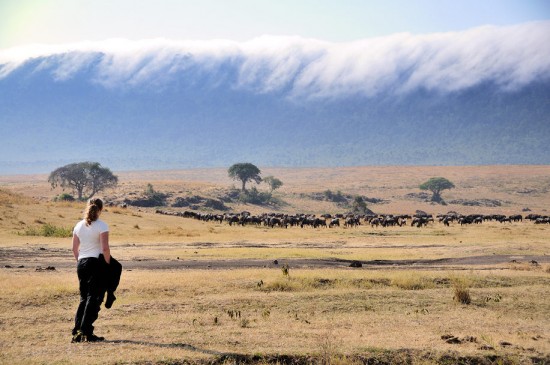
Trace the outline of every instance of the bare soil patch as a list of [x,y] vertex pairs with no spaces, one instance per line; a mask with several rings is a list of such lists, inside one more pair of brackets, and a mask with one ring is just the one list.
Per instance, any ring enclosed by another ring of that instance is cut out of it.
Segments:
[[[352,267],[352,263],[361,263],[360,267],[365,270],[386,269],[423,269],[427,270],[440,269],[472,269],[472,266],[483,266],[487,269],[502,268],[501,264],[528,264],[534,266],[550,263],[550,256],[532,255],[484,255],[476,256],[430,259],[378,260],[350,260],[336,258],[326,259],[291,258],[257,259],[218,259],[214,260],[196,259],[173,259],[165,260],[154,258],[144,258],[121,261],[126,269],[165,270],[184,269],[223,269],[262,268],[278,268],[288,264],[291,268],[312,269],[341,268]],[[9,268],[23,268],[46,267],[69,268],[75,265],[74,260],[67,258],[70,254],[67,249],[36,247],[27,248],[15,247],[11,248],[0,248],[0,267]]]

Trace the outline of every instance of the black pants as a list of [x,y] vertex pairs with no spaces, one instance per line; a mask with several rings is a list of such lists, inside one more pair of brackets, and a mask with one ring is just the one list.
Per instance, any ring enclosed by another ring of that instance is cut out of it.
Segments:
[[98,317],[98,315],[105,291],[104,280],[104,275],[98,258],[84,258],[78,261],[77,272],[79,280],[80,301],[75,318],[75,326],[73,330],[73,336],[80,329],[84,335],[92,335],[94,329],[93,324]]

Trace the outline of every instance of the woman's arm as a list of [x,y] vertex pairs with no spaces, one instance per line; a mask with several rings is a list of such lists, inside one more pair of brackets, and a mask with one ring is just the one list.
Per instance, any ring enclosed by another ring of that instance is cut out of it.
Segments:
[[74,257],[78,262],[79,250],[80,242],[79,237],[75,234],[73,234],[72,242],[73,248],[72,247]]
[[104,257],[107,264],[110,264],[110,256],[109,237],[109,233],[108,231],[100,234],[100,242],[101,244]]

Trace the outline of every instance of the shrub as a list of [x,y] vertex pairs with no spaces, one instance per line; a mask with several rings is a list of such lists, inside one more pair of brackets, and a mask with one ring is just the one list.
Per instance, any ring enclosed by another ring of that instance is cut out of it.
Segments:
[[239,196],[239,200],[244,203],[254,204],[258,205],[262,205],[270,203],[272,199],[272,194],[267,192],[261,192],[256,189],[256,187],[252,187],[250,190],[242,191]]
[[144,196],[141,198],[131,200],[126,198],[123,202],[129,205],[141,207],[149,207],[166,206],[167,204],[166,200],[169,196],[169,194],[164,193],[154,190],[152,184],[148,184],[144,192]]
[[204,204],[205,207],[214,209],[222,211],[227,210],[228,210],[227,205],[226,207],[222,200],[210,199],[207,198]]
[[63,193],[54,198],[54,201],[65,201],[70,202],[75,201],[75,199],[71,194],[65,193]]
[[343,195],[341,191],[336,191],[338,192],[334,193],[330,190],[326,190],[324,193],[325,197],[326,200],[337,203],[347,203],[347,198],[344,196]]
[[50,224],[45,224],[39,228],[31,227],[25,230],[24,235],[29,236],[57,237],[62,238],[67,238],[72,236],[72,228],[67,228],[54,226]]
[[366,203],[362,197],[360,196],[356,196],[353,202],[352,207],[353,212],[363,214],[367,213],[368,208],[367,207]]
[[281,267],[281,268],[283,275],[284,276],[288,277],[289,275],[289,266],[290,265],[286,264]]
[[470,304],[471,302],[471,298],[468,286],[466,282],[462,280],[455,280],[453,284],[453,288],[454,294],[453,299],[457,302],[463,304]]

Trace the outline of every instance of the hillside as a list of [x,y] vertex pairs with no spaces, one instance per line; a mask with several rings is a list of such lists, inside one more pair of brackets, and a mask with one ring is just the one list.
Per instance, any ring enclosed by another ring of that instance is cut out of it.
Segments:
[[[267,211],[287,212],[293,214],[297,212],[320,214],[347,211],[349,205],[332,202],[324,198],[324,192],[329,190],[335,193],[339,191],[351,200],[357,195],[380,201],[375,203],[367,202],[369,208],[377,213],[406,214],[414,213],[418,209],[434,214],[443,213],[452,210],[462,213],[503,214],[527,214],[531,212],[546,215],[550,205],[550,166],[511,166],[369,166],[341,168],[261,168],[263,177],[272,175],[282,180],[285,185],[273,194],[282,203],[268,206],[239,204],[235,199],[224,202],[230,212],[246,210],[259,213]],[[122,171],[114,173],[119,176],[119,187],[101,194],[106,200],[121,203],[128,199],[136,199],[143,195],[148,184],[152,184],[155,190],[169,195],[168,203],[172,203],[178,198],[199,197],[218,200],[240,184],[228,178],[226,169],[190,169],[185,170]],[[52,190],[47,182],[47,175],[16,175],[0,177],[0,187],[45,202],[50,201],[63,191],[59,189]],[[443,176],[454,182],[456,188],[442,193],[448,205],[436,205],[418,198],[420,184],[433,176]],[[199,202],[196,209],[200,211],[218,211]],[[171,208],[175,211],[190,210],[191,206]],[[268,191],[263,183],[256,187],[261,191]]]

